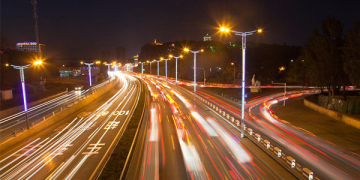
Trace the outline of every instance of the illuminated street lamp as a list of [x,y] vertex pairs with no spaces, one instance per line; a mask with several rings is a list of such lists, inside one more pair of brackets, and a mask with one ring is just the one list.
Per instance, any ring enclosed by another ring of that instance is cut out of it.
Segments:
[[143,74],[143,69],[144,71],[143,66],[143,62],[138,62],[142,64],[141,69],[141,74]]
[[[158,59],[160,60],[156,60],[157,62],[157,75],[159,78],[159,61],[164,59],[162,58]],[[154,59],[154,61],[155,61],[155,60]]]
[[37,60],[32,64],[37,65],[41,65],[42,64],[42,60]]
[[20,74],[21,82],[23,97],[24,106],[24,110],[26,117],[27,127],[28,131],[30,127],[30,123],[28,117],[27,100],[26,96],[25,85],[24,73],[24,69],[28,68],[31,64],[30,64],[23,66],[19,66],[11,65],[13,68],[18,69],[20,70]]
[[190,52],[194,54],[194,100],[196,100],[196,85],[197,87],[196,80],[196,54],[205,51],[202,49],[195,51],[191,50],[187,48],[184,48],[185,53],[186,52]]
[[181,55],[179,56],[174,56],[174,57],[176,61],[176,75],[175,73],[176,79],[176,86],[177,84],[177,80],[178,70],[177,66],[178,60],[178,58],[182,58],[184,56]]
[[89,82],[90,88],[92,86],[91,73],[91,65],[95,64],[93,63],[83,63],[88,66],[89,78]]
[[[232,32],[236,34],[234,35],[241,36],[242,36],[242,86],[242,100],[241,113],[242,111],[241,118],[241,138],[245,137],[244,136],[244,118],[245,110],[244,112],[245,102],[245,64],[245,60],[246,42],[246,36],[249,36],[254,34],[255,33],[262,33],[262,29],[257,29],[259,30],[256,30],[245,32],[231,31]],[[220,30],[222,32],[229,33],[230,29],[223,27],[221,27]]]
[[164,59],[165,61],[165,75],[167,81],[167,61],[170,59]]
[[8,67],[9,67],[9,63],[6,63],[5,66]]

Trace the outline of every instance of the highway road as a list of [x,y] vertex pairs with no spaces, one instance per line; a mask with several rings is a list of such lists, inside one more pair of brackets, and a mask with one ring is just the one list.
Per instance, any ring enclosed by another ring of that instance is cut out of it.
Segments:
[[[146,131],[143,139],[144,149],[133,157],[141,157],[140,172],[131,171],[132,174],[127,176],[127,179],[294,179],[296,178],[292,175],[255,145],[251,141],[247,140],[241,143],[239,141],[239,134],[234,127],[223,121],[220,116],[210,110],[200,101],[193,102],[193,96],[185,90],[162,80],[154,79],[150,77],[143,76],[143,79],[146,83],[152,94],[152,99],[149,110],[149,116]],[[137,172],[138,176],[133,175]]]
[[128,75],[115,73],[120,82],[118,85],[94,102],[90,104],[77,113],[71,115],[61,122],[30,138],[5,152],[1,152],[0,159],[0,179],[94,179],[103,167],[113,148],[120,138],[128,123],[137,103],[141,89],[141,84],[138,79]]
[[[105,81],[90,88],[89,89],[77,91],[73,90],[67,93],[62,93],[47,101],[34,106],[28,108],[28,116],[31,127],[33,123],[35,124],[40,121],[47,118],[52,115],[53,112],[61,111],[62,107],[64,110],[69,104],[69,106],[81,99],[85,97],[94,90],[98,89],[104,85],[109,83],[109,81]],[[7,116],[0,119],[0,131],[1,139],[5,138],[9,135],[16,131],[20,130],[21,128],[26,129],[27,127],[25,111],[21,111]],[[114,79],[112,77],[111,81]]]
[[[277,119],[276,116],[272,116],[268,106],[277,103],[282,103],[283,98],[283,94],[279,93],[271,96],[263,97],[250,101],[246,104],[245,124],[255,132],[261,135],[262,138],[271,141],[271,145],[280,148],[282,152],[295,158],[297,163],[313,171],[315,177],[319,179],[357,179],[360,175],[360,162],[359,157],[343,149],[318,138],[311,133],[293,126],[284,121]],[[232,101],[206,91],[199,90],[199,95],[207,99],[214,104],[227,112],[236,119],[240,119],[241,117],[240,105]],[[297,97],[308,93],[308,91],[294,91],[288,93],[287,98]]]

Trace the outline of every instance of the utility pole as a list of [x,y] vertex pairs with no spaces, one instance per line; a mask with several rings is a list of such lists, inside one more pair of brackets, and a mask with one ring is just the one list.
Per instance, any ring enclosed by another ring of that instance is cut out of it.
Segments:
[[36,38],[36,48],[38,55],[39,60],[41,57],[41,52],[39,40],[39,33],[38,22],[37,7],[37,2],[36,0],[32,0],[33,9],[34,23],[35,32]]

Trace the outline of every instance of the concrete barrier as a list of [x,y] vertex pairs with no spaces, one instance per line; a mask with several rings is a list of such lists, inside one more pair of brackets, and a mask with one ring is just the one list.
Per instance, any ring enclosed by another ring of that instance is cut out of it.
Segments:
[[115,80],[110,83],[99,89],[90,95],[86,98],[80,101],[76,104],[66,109],[47,119],[41,122],[30,128],[30,130],[26,130],[16,135],[16,137],[13,137],[5,141],[0,143],[0,152],[2,152],[7,149],[11,147],[16,145],[26,139],[40,132],[45,129],[50,127],[55,124],[60,123],[66,119],[66,117],[67,117],[77,112],[103,95],[114,87],[119,81]]
[[349,125],[358,129],[360,129],[360,119],[355,118],[332,110],[327,109],[305,99],[304,100],[304,105],[320,113],[328,116],[336,120],[343,122],[348,125]]

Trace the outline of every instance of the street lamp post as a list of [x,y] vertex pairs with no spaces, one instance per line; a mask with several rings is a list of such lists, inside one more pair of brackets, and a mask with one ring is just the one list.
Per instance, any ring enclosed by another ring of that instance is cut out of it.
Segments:
[[159,78],[159,61],[161,60],[157,60],[157,75]]
[[[245,102],[245,60],[246,42],[246,36],[248,36],[252,35],[257,32],[260,33],[263,31],[261,29],[257,29],[259,30],[256,30],[245,32],[231,31],[232,32],[236,34],[234,35],[241,36],[242,38],[242,86],[242,98],[241,113],[242,111],[241,118],[241,138],[245,137],[244,136],[244,118],[245,110],[244,112]],[[220,31],[225,32],[230,32],[230,31],[228,28],[222,27],[221,26]]]
[[167,63],[168,59],[164,59],[165,61],[165,75],[167,81]]
[[89,84],[91,88],[92,85],[91,72],[91,65],[95,64],[93,63],[83,63],[88,66],[89,78]]
[[176,79],[176,84],[177,86],[177,81],[178,69],[178,65],[177,67],[178,63],[178,58],[181,58],[181,56],[174,56],[174,57],[176,61],[176,71],[175,75]]
[[202,69],[204,73],[204,87],[205,85],[206,80],[205,75],[205,69],[203,68],[199,68],[197,69]]
[[234,85],[235,83],[235,64],[233,63],[230,64],[234,66]]
[[186,52],[190,52],[194,54],[194,102],[196,99],[196,84],[197,86],[196,81],[196,54],[204,51],[202,49],[197,51],[193,51],[186,48],[183,50]]
[[272,80],[272,84],[277,84],[284,85],[284,99],[283,106],[285,106],[286,94],[286,83],[273,83],[273,82]]
[[11,65],[13,68],[18,69],[20,70],[20,74],[21,82],[23,97],[24,107],[24,111],[26,116],[27,128],[29,131],[30,127],[30,123],[28,117],[27,101],[25,87],[24,70],[24,69],[28,68],[31,64],[30,64],[23,66],[19,66]]
[[139,62],[142,64],[141,67],[141,74],[143,74],[143,62]]

